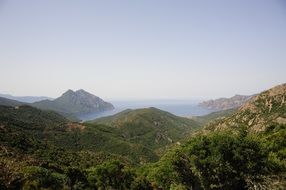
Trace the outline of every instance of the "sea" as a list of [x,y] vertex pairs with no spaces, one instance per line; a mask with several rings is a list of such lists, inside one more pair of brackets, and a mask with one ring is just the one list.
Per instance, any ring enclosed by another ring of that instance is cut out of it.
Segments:
[[114,105],[115,109],[112,110],[99,113],[91,113],[78,116],[82,121],[87,121],[97,119],[103,117],[110,116],[118,113],[127,109],[136,109],[154,107],[171,113],[178,116],[185,117],[198,116],[205,115],[212,112],[212,110],[208,110],[197,105],[201,101],[191,100],[155,100],[125,101],[121,101],[116,100],[112,101],[108,101]]

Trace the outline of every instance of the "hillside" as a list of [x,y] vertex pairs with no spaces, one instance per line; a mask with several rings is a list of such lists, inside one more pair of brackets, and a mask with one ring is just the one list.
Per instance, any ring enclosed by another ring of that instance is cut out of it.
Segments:
[[218,118],[210,123],[202,130],[192,135],[187,142],[171,149],[156,163],[143,168],[142,173],[147,175],[147,179],[156,184],[156,188],[167,189],[243,189],[247,190],[258,189],[285,189],[286,183],[286,106],[285,98],[286,94],[286,84],[282,84],[258,94],[238,109],[229,111],[229,113],[221,112],[205,116],[207,118],[199,118],[204,121],[211,117],[215,117],[222,114],[227,117]]
[[167,112],[154,108],[150,108],[124,111],[115,115],[84,123],[71,122],[64,117],[52,111],[44,111],[28,106],[0,106],[0,189],[130,189],[134,190],[143,189],[262,189],[284,189],[286,179],[286,150],[285,97],[285,83],[261,93],[254,97],[240,108],[210,114],[199,118],[201,123],[215,119],[202,130],[200,130],[201,125],[190,119],[175,116]]
[[240,107],[242,105],[249,100],[252,96],[236,95],[230,98],[220,98],[218,99],[205,101],[200,103],[199,106],[210,110],[219,111],[231,109]]
[[222,120],[217,120],[213,122],[206,126],[205,130],[212,130],[212,131],[228,129],[233,130],[237,129],[241,126],[246,126],[250,131],[254,132],[258,132],[263,131],[268,127],[272,125],[281,124],[286,124],[286,98],[285,100],[286,92],[286,84],[281,84],[263,92],[251,98],[249,101],[239,108],[237,112],[226,118],[220,119]]
[[83,90],[79,90],[77,91],[67,90],[63,95],[56,99],[52,100],[45,100],[33,103],[31,106],[44,110],[51,110],[63,115],[69,118],[75,117],[77,118],[82,114],[101,112],[114,109],[113,105],[109,103],[104,101],[100,98],[89,93]]
[[111,127],[115,128],[121,131],[124,138],[131,142],[141,144],[152,149],[162,148],[163,147],[181,140],[192,132],[200,127],[196,122],[190,119],[179,117],[164,111],[154,108],[144,108],[146,109],[127,110],[117,114],[116,115],[98,119],[91,122],[95,123],[107,125]]
[[209,122],[213,122],[216,119],[220,119],[220,118],[229,116],[236,112],[239,109],[237,108],[233,108],[231,109],[225,110],[213,112],[209,114],[201,116],[194,116],[190,118],[194,120],[197,122],[201,125],[203,126],[209,123]]
[[52,111],[42,111],[29,106],[20,106],[16,108],[12,107],[0,106],[0,124],[2,132],[3,132],[0,137],[1,146],[18,150],[20,146],[26,150],[35,151],[39,151],[36,147],[40,144],[44,146],[63,148],[66,151],[73,151],[77,152],[82,150],[91,151],[95,153],[104,152],[108,154],[113,154],[125,157],[134,163],[154,161],[158,159],[158,156],[147,147],[138,143],[133,143],[125,139],[122,135],[122,131],[116,129],[105,125],[89,124],[82,124],[71,122],[64,117]]
[[[48,111],[44,111],[28,106],[11,107],[5,106],[0,106],[0,189],[21,189],[26,186],[27,190],[33,188],[24,182],[28,181],[38,172],[45,171],[47,175],[52,173],[58,176],[65,176],[67,171],[73,168],[85,168],[97,165],[108,159],[114,159],[119,160],[123,163],[134,164],[139,162],[139,158],[146,158],[147,162],[158,158],[151,151],[139,145],[128,143],[114,130],[113,131],[101,126],[94,126],[90,127],[71,122],[64,117],[54,112]],[[64,184],[64,178],[55,178],[51,175],[51,179],[58,180],[63,180],[61,184]],[[36,176],[35,178],[42,178],[45,176]],[[47,182],[50,186],[54,183]]]
[[52,100],[52,98],[43,96],[15,96],[8,94],[0,94],[0,98],[1,97],[13,100],[20,101],[18,102],[33,103],[39,101],[45,100],[49,99],[47,100]]
[[[101,164],[105,161],[112,160],[119,160],[121,164],[132,165],[138,165],[157,161],[159,157],[155,150],[163,147],[177,141],[186,134],[199,127],[194,121],[172,115],[154,108],[130,111],[132,110],[117,114],[115,118],[103,118],[101,122],[80,124],[71,122],[64,117],[52,111],[44,111],[28,106],[8,107],[10,106],[0,106],[0,152],[1,156],[0,161],[0,186],[4,187],[15,188],[18,186],[27,186],[26,181],[29,179],[24,176],[30,175],[30,169],[38,169],[32,172],[46,171],[54,174],[52,175],[69,176],[65,172],[72,168],[76,167],[81,171]],[[115,126],[110,124],[110,122],[120,124]],[[126,122],[121,122],[124,117]]]
[[9,99],[1,97],[0,98],[0,105],[5,106],[17,106],[25,104],[25,103],[14,100]]

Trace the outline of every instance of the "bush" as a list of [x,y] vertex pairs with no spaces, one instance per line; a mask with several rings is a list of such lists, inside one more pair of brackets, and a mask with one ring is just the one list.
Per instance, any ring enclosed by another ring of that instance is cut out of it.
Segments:
[[44,168],[36,166],[29,166],[22,169],[22,173],[24,174],[24,182],[23,189],[38,189],[42,188],[51,189],[62,189],[64,184],[65,184],[65,179],[66,181],[65,175],[57,173],[53,173],[50,171]]
[[91,187],[101,189],[130,189],[134,176],[134,174],[122,164],[118,161],[112,161],[101,164],[95,167],[89,168],[87,171],[88,180]]

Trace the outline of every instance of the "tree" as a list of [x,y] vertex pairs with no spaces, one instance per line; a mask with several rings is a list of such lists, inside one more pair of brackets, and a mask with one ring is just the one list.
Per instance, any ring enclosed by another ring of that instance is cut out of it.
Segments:
[[117,190],[126,189],[130,189],[130,187],[134,177],[134,174],[121,163],[118,161],[109,161],[95,167],[90,168],[87,170],[88,180],[91,186],[91,187],[101,189],[119,189]]

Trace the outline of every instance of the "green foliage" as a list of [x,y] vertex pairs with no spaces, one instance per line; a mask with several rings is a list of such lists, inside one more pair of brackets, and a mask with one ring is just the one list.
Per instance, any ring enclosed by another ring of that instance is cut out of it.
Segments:
[[24,168],[23,168],[21,172],[24,176],[23,183],[23,189],[38,189],[42,188],[51,189],[62,189],[64,184],[65,184],[66,179],[65,175],[53,172],[52,172],[49,170],[41,167],[35,166],[28,166]]
[[149,149],[154,150],[164,147],[180,140],[184,138],[197,129],[201,127],[194,121],[190,119],[179,117],[164,111],[154,108],[144,108],[146,109],[127,110],[119,113],[113,116],[98,119],[94,121],[90,122],[91,123],[103,124],[113,128],[117,129],[125,139],[132,143],[139,144],[149,148]]
[[148,173],[148,178],[152,181],[154,181],[156,185],[163,188],[164,189],[169,189],[172,185],[174,189],[175,187],[176,186],[180,187],[184,186],[193,187],[197,187],[198,185],[198,180],[194,173],[191,169],[191,164],[189,158],[183,151],[178,149],[170,152],[163,157],[159,162],[152,166],[149,172]]
[[270,152],[269,155],[269,159],[271,162],[273,166],[273,170],[277,170],[277,168],[281,168],[278,170],[283,171],[285,171],[286,169],[286,125],[281,124],[279,125],[270,125],[270,126],[266,128],[265,132],[259,135],[259,136],[264,148]]
[[92,187],[100,189],[119,189],[117,190],[124,189],[130,189],[133,180],[134,174],[122,164],[120,162],[116,161],[112,161],[97,166],[93,168],[90,168],[87,170],[88,180]]
[[149,182],[145,176],[139,176],[135,178],[130,187],[131,190],[152,190],[153,188],[153,187],[150,182]]
[[78,188],[78,190],[82,189],[86,189],[88,187],[88,183],[86,177],[85,172],[84,172],[77,168],[73,167],[68,167],[65,173],[68,179],[67,183],[69,188],[77,190]]
[[[274,152],[274,150],[271,151],[265,148],[263,143],[260,138],[247,134],[245,130],[241,130],[241,133],[236,135],[229,133],[217,133],[201,136],[194,137],[180,148],[167,153],[159,162],[150,166],[147,170],[148,179],[155,182],[156,185],[164,189],[245,189],[250,188],[249,178],[251,180],[251,184],[262,184],[265,177],[262,177],[275,174],[279,170],[279,166],[273,164],[273,160],[270,159]],[[276,162],[280,163],[283,161],[276,157]],[[283,144],[281,147],[285,147]]]
[[230,134],[216,134],[208,137],[197,138],[190,142],[190,147],[187,147],[187,152],[195,166],[195,170],[200,173],[200,179],[204,187],[208,189],[242,189],[247,185],[245,180],[247,176],[253,176],[261,174],[264,174],[267,167],[267,154],[261,147],[261,145],[250,137],[237,137]]
[[[159,161],[155,163],[159,158],[155,152],[181,139],[198,127],[193,121],[171,115],[153,108],[124,112],[112,117],[101,119],[97,123],[73,124],[75,128],[69,127],[71,123],[61,116],[52,112],[41,111],[27,106],[21,106],[17,108],[0,106],[0,189],[129,189],[133,190],[154,189],[175,189],[179,190],[192,189],[253,189],[257,188],[266,189],[284,189],[286,178],[286,126],[282,124],[278,125],[274,122],[268,123],[260,133],[251,133],[247,124],[236,124],[235,133],[221,132],[207,133],[203,135],[197,134],[181,146],[173,146]],[[274,101],[272,110],[281,112],[278,116],[284,117],[281,105]],[[239,115],[245,117],[256,117],[249,110]],[[260,106],[265,101],[259,100],[256,105]],[[266,108],[261,114],[269,114]]]

